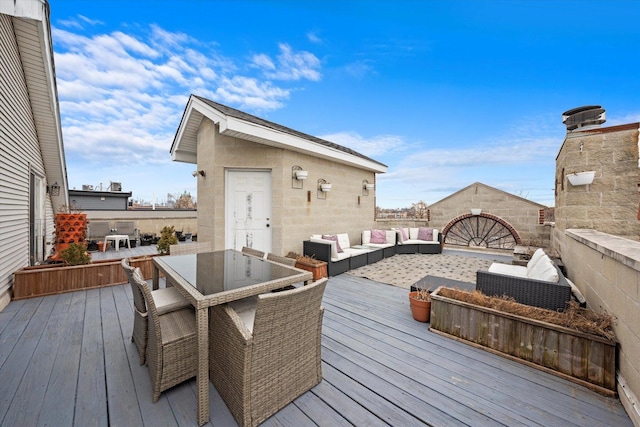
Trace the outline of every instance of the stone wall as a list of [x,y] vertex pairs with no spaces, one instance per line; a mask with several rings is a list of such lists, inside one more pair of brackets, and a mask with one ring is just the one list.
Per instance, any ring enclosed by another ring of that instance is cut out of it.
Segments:
[[115,222],[122,221],[134,221],[136,228],[140,230],[140,233],[149,233],[159,236],[161,229],[165,226],[174,226],[175,230],[198,235],[197,214],[196,210],[166,210],[139,210],[117,211],[86,211],[88,221],[109,221],[113,229]]
[[574,282],[586,298],[588,307],[596,311],[614,314],[617,319],[614,329],[619,344],[617,382],[620,399],[629,415],[636,426],[640,425],[640,403],[637,399],[640,393],[640,322],[637,317],[640,312],[640,243],[597,231],[584,229],[571,229],[554,233],[554,243],[557,247],[567,270],[567,277]]
[[501,219],[515,229],[522,240],[522,244],[531,244],[535,246],[550,247],[550,231],[548,226],[540,224],[541,213],[544,213],[545,206],[481,183],[475,183],[429,206],[430,215],[429,226],[442,230],[451,221],[459,217],[469,214],[471,209],[481,209],[483,214],[487,214]]
[[[556,187],[555,208],[556,226],[560,231],[572,228],[588,228],[635,240],[640,239],[640,223],[638,219],[640,199],[638,190],[640,181],[638,144],[639,140],[638,123],[568,133],[556,159]],[[568,182],[567,175],[583,171],[595,171],[595,177],[592,183],[588,185],[574,186]]]
[[[198,217],[199,241],[213,241],[215,250],[225,248],[225,176],[228,169],[270,170],[272,179],[272,210],[271,227],[273,235],[272,252],[284,256],[290,251],[302,253],[304,240],[308,240],[311,234],[323,234],[348,233],[352,244],[360,243],[361,230],[369,229],[374,225],[375,203],[375,191],[370,191],[368,196],[363,195],[362,183],[365,179],[371,183],[375,183],[375,173],[359,168],[287,150],[272,147],[220,134],[215,123],[205,119],[201,125],[198,135],[198,168],[206,171],[206,177],[198,178]],[[295,164],[308,171],[308,178],[303,182],[292,183],[292,168]],[[321,178],[334,185],[331,191],[318,197],[317,181]]]

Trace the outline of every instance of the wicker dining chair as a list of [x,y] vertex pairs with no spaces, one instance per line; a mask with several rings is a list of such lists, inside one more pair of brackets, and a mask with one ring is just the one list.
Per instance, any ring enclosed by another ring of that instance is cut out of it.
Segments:
[[197,357],[197,330],[194,310],[190,307],[159,315],[150,288],[142,276],[140,269],[136,268],[132,276],[132,280],[143,294],[148,310],[148,333],[147,360],[153,392],[153,403],[157,402],[162,392],[197,375],[198,362]]
[[267,256],[267,260],[268,260],[282,264],[284,264],[288,266],[295,267],[297,261],[293,258],[285,257],[273,254],[274,253],[268,253]]
[[257,250],[252,248],[246,247],[242,247],[242,253],[260,258],[264,258],[265,254],[265,252]]
[[212,252],[213,248],[211,242],[194,242],[192,243],[186,243],[182,244],[170,245],[170,255],[178,255],[193,254],[205,252]]
[[211,307],[209,332],[210,338],[210,379],[240,426],[256,426],[320,382],[322,378],[321,361],[321,335],[323,311],[321,303],[327,280],[323,278],[309,285],[281,292],[258,295],[254,316],[239,313],[228,304]]
[[[148,313],[144,295],[138,287],[133,279],[133,274],[136,269],[129,264],[128,259],[124,258],[120,263],[127,276],[132,290],[134,306],[134,322],[132,335],[131,339],[135,344],[139,354],[140,366],[146,362],[146,355],[148,336]],[[159,315],[162,315],[169,312],[189,307],[190,303],[181,295],[177,289],[172,287],[150,291]]]

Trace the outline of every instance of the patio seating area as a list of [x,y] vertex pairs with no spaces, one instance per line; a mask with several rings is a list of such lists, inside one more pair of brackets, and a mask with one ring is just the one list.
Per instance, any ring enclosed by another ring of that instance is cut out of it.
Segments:
[[[631,421],[618,400],[607,398],[568,381],[430,332],[428,326],[412,320],[406,290],[347,274],[329,279],[323,301],[325,311],[322,332],[322,382],[268,419],[263,425],[519,425],[632,426]],[[0,314],[0,419],[0,425],[196,425],[196,380],[191,379],[163,393],[154,405],[148,367],[140,364],[135,344],[131,340],[134,301],[128,284],[11,302]],[[209,384],[211,423],[217,426],[237,425],[214,387]]]

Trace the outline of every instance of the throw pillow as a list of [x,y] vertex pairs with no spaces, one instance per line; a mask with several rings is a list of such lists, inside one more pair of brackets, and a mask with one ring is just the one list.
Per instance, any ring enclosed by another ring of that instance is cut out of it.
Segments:
[[401,227],[399,227],[401,234],[402,241],[407,240],[408,240],[408,236],[407,231],[405,228]]
[[433,228],[421,227],[420,227],[418,231],[418,240],[428,241],[432,241],[433,239]]
[[381,244],[385,244],[386,242],[386,235],[385,231],[381,230],[372,229],[371,232],[371,238],[370,243]]
[[336,243],[336,248],[338,253],[342,253],[343,251],[339,243],[337,235],[322,235],[322,239],[335,241]]

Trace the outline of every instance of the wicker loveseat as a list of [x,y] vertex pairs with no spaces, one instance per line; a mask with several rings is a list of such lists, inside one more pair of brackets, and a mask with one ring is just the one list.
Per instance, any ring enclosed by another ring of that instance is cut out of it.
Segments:
[[499,296],[506,295],[512,297],[519,303],[554,310],[563,310],[571,299],[572,293],[571,286],[560,270],[542,250],[538,249],[531,258],[526,267],[506,264],[494,263],[490,266],[488,271],[477,271],[476,284],[476,289],[490,296]]

